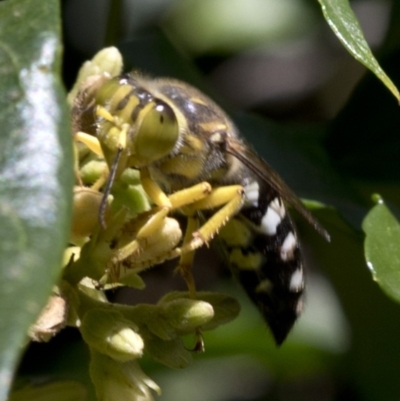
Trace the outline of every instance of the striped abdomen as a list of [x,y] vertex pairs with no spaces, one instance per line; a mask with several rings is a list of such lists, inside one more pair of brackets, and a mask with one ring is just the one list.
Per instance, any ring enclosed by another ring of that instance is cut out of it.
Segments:
[[245,187],[247,200],[241,212],[230,221],[221,231],[219,236],[224,243],[230,267],[246,291],[251,300],[257,305],[267,322],[278,345],[283,342],[302,310],[302,297],[304,286],[303,268],[299,246],[294,226],[283,202],[276,191],[266,185],[262,186],[255,181]]

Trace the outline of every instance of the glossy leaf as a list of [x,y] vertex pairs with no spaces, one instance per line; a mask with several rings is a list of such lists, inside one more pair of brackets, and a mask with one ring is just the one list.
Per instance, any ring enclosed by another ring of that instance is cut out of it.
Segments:
[[0,272],[0,399],[5,399],[27,330],[43,307],[59,272],[64,248],[69,228],[70,200],[72,192],[72,165],[71,136],[63,88],[57,76],[60,68],[60,45],[59,2],[55,0],[11,0],[0,3],[0,119],[2,133],[0,140],[1,155],[0,160],[0,258],[2,262]]
[[371,210],[365,218],[363,222],[363,229],[366,235],[364,246],[365,256],[368,266],[372,273],[374,279],[380,286],[385,293],[400,303],[400,224],[381,198],[377,198],[377,203]]
[[350,7],[348,0],[319,0],[324,16],[332,30],[352,56],[358,61],[364,65],[374,73],[392,93],[400,101],[400,95],[397,88],[382,69],[372,53],[365,39],[361,28],[355,15]]

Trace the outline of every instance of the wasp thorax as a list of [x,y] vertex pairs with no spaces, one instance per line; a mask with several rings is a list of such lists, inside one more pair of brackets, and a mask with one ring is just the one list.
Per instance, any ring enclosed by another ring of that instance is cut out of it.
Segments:
[[176,115],[171,107],[163,101],[157,100],[148,104],[142,112],[142,121],[139,121],[138,128],[133,138],[134,146],[134,156],[138,163],[145,165],[158,160],[171,153],[177,142],[179,135],[179,127]]

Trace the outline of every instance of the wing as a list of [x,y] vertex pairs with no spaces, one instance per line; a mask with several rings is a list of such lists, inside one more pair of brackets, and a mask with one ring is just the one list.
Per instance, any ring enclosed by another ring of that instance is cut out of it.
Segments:
[[317,232],[321,235],[329,242],[331,238],[329,234],[305,207],[301,201],[293,191],[288,186],[283,180],[268,164],[268,163],[247,146],[238,140],[233,138],[229,138],[226,143],[226,152],[232,155],[236,158],[252,171],[255,175],[275,189],[284,200],[298,211],[306,220],[310,224],[314,227]]

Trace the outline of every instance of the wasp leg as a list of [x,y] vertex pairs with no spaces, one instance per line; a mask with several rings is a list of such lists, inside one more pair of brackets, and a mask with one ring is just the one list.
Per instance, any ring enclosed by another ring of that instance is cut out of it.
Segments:
[[209,196],[212,192],[212,188],[210,184],[206,182],[202,182],[191,187],[180,190],[170,195],[166,195],[160,187],[151,177],[147,168],[143,168],[140,170],[141,176],[141,183],[145,191],[150,198],[157,206],[164,207],[169,207],[171,211],[194,203]]
[[140,171],[140,176],[142,187],[149,197],[157,206],[164,207],[172,208],[172,204],[168,197],[160,187],[151,177],[148,169],[143,167]]
[[209,243],[220,228],[226,224],[234,214],[238,212],[243,204],[244,200],[244,191],[242,186],[238,185],[215,188],[210,195],[205,198],[190,205],[184,208],[193,212],[201,210],[206,210],[221,207],[218,211],[211,216],[198,230],[193,233],[192,238],[189,243],[184,243],[181,249],[182,254],[193,251],[205,244]]
[[[185,281],[188,288],[190,298],[196,299],[196,290],[195,281],[192,272],[192,268],[195,252],[194,250],[182,253],[180,259],[179,263],[176,269],[181,275]],[[188,216],[187,224],[183,244],[190,243],[193,237],[193,234],[197,231],[199,224],[198,216],[194,215],[195,216]],[[195,334],[195,344],[192,350],[194,352],[200,353],[205,351],[204,339],[200,328],[197,328]]]
[[[154,234],[147,238],[145,246],[142,246],[139,252],[134,255],[129,255],[123,262],[123,266],[127,268],[123,270],[118,278],[122,278],[127,275],[131,274],[131,272],[138,273],[146,269],[162,262],[167,259],[170,254],[175,250],[182,237],[182,232],[178,222],[175,218],[166,217],[159,229],[154,232]],[[125,224],[119,241],[122,245],[133,238],[136,238],[138,233],[148,219],[149,213],[146,212]],[[113,259],[110,264],[112,269],[114,265],[118,268],[119,265]]]
[[[182,247],[176,251],[181,253],[180,261],[177,269],[181,274],[187,284],[191,298],[195,298],[196,291],[194,281],[191,270],[196,249],[209,242],[218,231],[242,206],[244,199],[244,192],[242,187],[238,185],[233,185],[214,189],[207,197],[188,205],[184,206],[182,210],[188,218],[188,223]],[[222,208],[208,219],[206,223],[198,229],[199,224],[197,214],[199,210],[213,209],[222,206]]]
[[[104,158],[100,143],[96,137],[92,135],[88,134],[84,132],[76,132],[75,135],[75,140],[81,142],[85,145],[94,153],[100,157]],[[109,172],[108,168],[106,166],[101,176],[97,180],[91,187],[91,189],[98,190],[106,183],[108,178]],[[81,181],[79,176],[79,183]]]
[[99,140],[94,136],[80,131],[74,134],[74,136],[75,140],[81,142],[87,146],[92,152],[101,157],[104,158],[104,154],[103,154]]
[[[188,225],[182,247],[170,250],[170,252],[165,253],[164,258],[159,257],[160,262],[180,256],[180,262],[177,268],[188,285],[190,296],[194,299],[196,291],[191,271],[195,250],[203,245],[208,243],[218,231],[242,206],[244,199],[244,192],[242,187],[237,185],[222,187],[212,190],[208,183],[201,183],[167,196],[158,185],[151,178],[147,170],[143,175],[143,186],[153,201],[162,204],[162,199],[167,199],[171,207],[165,206],[158,210],[154,209],[155,215],[147,221],[139,232],[135,240],[120,250],[116,259],[121,262],[135,252],[141,251],[139,242],[145,243],[147,238],[161,228],[164,220],[170,211],[179,208],[183,208],[184,213],[188,218]],[[217,212],[198,230],[197,211],[217,208],[221,206],[223,207]]]
[[[95,136],[80,131],[76,133],[75,132],[74,137],[75,141],[79,141],[88,147],[92,152],[101,157],[104,158],[104,156],[100,144],[98,140]],[[93,184],[92,189],[98,190],[106,182],[108,173],[108,168],[103,175]],[[75,174],[77,177],[79,185],[83,186],[79,173],[77,149],[75,145],[74,153],[75,152],[76,165],[74,166]]]
[[[191,268],[193,261],[195,250],[204,244],[208,243],[223,225],[225,225],[234,214],[239,211],[244,201],[244,191],[242,186],[237,185],[215,188],[208,196],[192,204],[183,207],[183,211],[188,217],[188,223],[183,244],[180,250],[181,256],[177,269],[181,274],[187,284],[191,298],[196,298],[196,290]],[[202,210],[212,209],[223,206],[218,212],[217,212],[198,230],[198,222],[197,211]],[[196,331],[196,343],[193,352],[204,352],[204,342],[200,327]]]
[[[195,253],[195,251],[190,251],[181,254],[180,260],[178,265],[176,269],[179,272],[186,283],[188,288],[190,297],[194,300],[196,297],[196,291],[195,282],[192,274],[191,267],[192,267]],[[185,244],[190,242],[193,237],[193,233],[198,229],[198,218],[194,216],[192,217],[188,217],[187,225],[184,239],[183,243]]]
[[[111,138],[116,138],[115,143],[115,156],[113,159],[111,167],[105,171],[104,176],[99,179],[94,185],[98,189],[105,184],[102,201],[100,207],[99,218],[100,224],[104,229],[106,228],[105,219],[105,213],[108,195],[110,194],[113,182],[122,171],[120,167],[125,165],[127,156],[124,151],[125,151],[127,144],[127,137],[130,125],[126,123],[122,124],[105,108],[101,106],[97,106],[96,111],[96,115],[114,124],[114,126],[109,130],[108,135]],[[106,158],[102,150],[101,145],[97,137],[80,131],[80,132],[75,133],[75,140],[82,142],[93,152],[104,159]]]
[[[110,130],[108,134],[109,138],[117,138],[117,140],[113,140],[114,146],[114,150],[117,151],[117,149],[126,149],[127,141],[127,134],[131,125],[127,124],[128,123],[123,124],[109,112],[105,107],[101,106],[97,106],[95,112],[96,116],[102,118],[106,120],[114,125]],[[75,140],[83,143],[93,152],[97,155],[105,159],[105,156],[102,150],[100,142],[96,136],[80,131],[75,133],[74,134]]]
[[[161,230],[165,223],[165,219],[171,211],[180,207],[197,201],[208,196],[211,192],[211,186],[207,183],[201,183],[194,186],[177,192],[172,195],[168,196],[164,193],[157,183],[153,181],[147,169],[143,168],[141,171],[141,181],[144,189],[151,199],[157,206],[149,214],[153,214],[143,225],[137,233],[136,239],[119,249],[113,260],[114,263],[120,263],[132,255],[137,255],[145,248],[149,238]],[[169,252],[165,256],[164,260],[180,256],[180,251],[176,252]]]
[[76,143],[73,143],[73,148],[74,164],[73,166],[75,179],[77,183],[78,186],[82,187],[84,186],[81,177],[79,166],[79,152]]
[[170,209],[166,207],[155,212],[143,225],[139,230],[134,240],[124,246],[117,251],[112,260],[112,264],[119,264],[125,260],[129,257],[134,257],[135,255],[139,255],[146,246],[149,238],[160,230],[162,229],[165,219],[168,215]]
[[[111,185],[114,178],[112,175],[110,178],[110,172],[107,166],[105,166],[104,170],[99,178],[95,181],[91,187],[91,189],[99,191],[105,184],[106,186],[100,206],[99,211],[99,220],[102,227],[105,228],[106,226],[105,221],[105,217],[107,205],[107,200],[110,190]],[[104,158],[104,156],[99,142],[97,138],[92,135],[80,131],[75,134],[75,140],[81,142],[87,146],[92,152],[101,157]],[[78,167],[76,167],[76,175],[77,175],[79,184],[83,185],[79,175]]]

